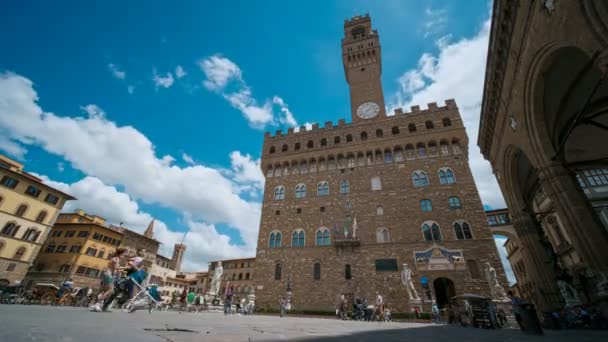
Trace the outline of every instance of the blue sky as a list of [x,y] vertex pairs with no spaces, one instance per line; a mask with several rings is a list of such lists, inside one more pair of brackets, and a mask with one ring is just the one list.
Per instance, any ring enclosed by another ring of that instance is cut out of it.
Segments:
[[25,163],[28,170],[43,176],[48,182],[81,198],[67,209],[81,207],[141,231],[152,217],[158,219],[157,234],[164,243],[164,252],[187,231],[186,239],[194,247],[186,253],[187,269],[204,268],[210,259],[254,254],[263,178],[258,168],[263,132],[316,122],[349,118],[348,90],[341,63],[340,40],[343,34],[343,20],[354,15],[369,12],[381,38],[383,53],[383,85],[388,109],[456,98],[468,128],[472,166],[484,203],[492,208],[505,205],[486,162],[479,156],[476,140],[490,12],[489,1],[438,1],[260,1],[99,2],[65,1],[59,5],[48,2],[3,1],[0,7],[0,38],[4,48],[0,60],[0,150]]

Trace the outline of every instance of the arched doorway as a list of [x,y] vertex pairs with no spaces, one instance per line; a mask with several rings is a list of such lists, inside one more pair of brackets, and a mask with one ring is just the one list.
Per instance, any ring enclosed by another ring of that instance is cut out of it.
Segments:
[[440,309],[445,307],[449,303],[449,299],[455,295],[455,289],[453,281],[447,278],[441,277],[433,281],[433,286],[435,291],[435,295],[437,304]]

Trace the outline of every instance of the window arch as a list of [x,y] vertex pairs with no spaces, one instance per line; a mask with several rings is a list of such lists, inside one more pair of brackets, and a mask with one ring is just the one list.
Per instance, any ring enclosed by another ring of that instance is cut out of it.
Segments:
[[280,280],[282,275],[282,264],[280,263],[276,263],[275,266],[275,280]]
[[326,138],[322,138],[320,143],[322,147],[323,146],[327,146],[327,140]]
[[336,136],[334,139],[334,144],[339,144],[341,140],[340,136]]
[[377,129],[375,133],[376,135],[376,137],[383,137],[383,130],[381,129]]
[[21,260],[24,255],[26,251],[26,248],[22,246],[20,247],[19,247],[15,253],[14,258],[14,259],[19,260]]
[[[238,278],[238,280],[242,280],[243,278],[243,274],[241,273],[239,273]],[[240,292],[240,291],[241,290],[237,291]]]
[[292,233],[292,244],[291,242],[292,247],[304,247],[305,243],[305,234],[303,230],[302,229],[298,229]]
[[381,178],[378,176],[376,176],[371,178],[371,190],[374,191],[382,190]]
[[366,141],[368,137],[367,133],[366,132],[362,132],[360,135],[361,142],[362,141]]
[[250,278],[250,273],[246,273],[245,278],[247,280],[251,279]]
[[425,240],[428,241],[441,241],[441,236],[440,229],[437,223],[433,222],[425,222],[422,227],[423,235]]
[[353,138],[351,134],[347,134],[349,135],[346,135],[346,142],[352,142]]
[[309,140],[307,144],[308,149],[309,148],[313,148],[314,146],[314,142],[311,140]]
[[416,147],[418,157],[421,158],[426,157],[426,147],[424,143],[418,143]]
[[461,222],[455,222],[454,224],[454,228],[457,240],[464,240],[473,239],[472,234],[470,226],[467,222],[463,221]]
[[269,150],[270,155],[271,154],[275,153],[276,150],[274,146],[271,146]]
[[378,216],[382,216],[384,215],[384,211],[383,206],[379,205],[376,208],[376,215]]
[[387,228],[381,227],[376,230],[376,237],[377,243],[380,243],[389,242],[389,233]]
[[46,217],[47,216],[47,212],[43,210],[38,214],[38,215],[35,221],[39,223],[42,223]]
[[434,125],[432,121],[429,120],[425,122],[425,125],[426,129],[433,129],[434,127]]
[[350,192],[350,188],[349,183],[347,180],[344,180],[340,182],[340,193],[343,194],[347,194]]
[[314,280],[320,280],[321,278],[321,266],[319,262],[315,262],[313,268],[313,276]]
[[461,203],[459,197],[455,196],[452,196],[448,198],[449,210],[461,209]]
[[28,206],[24,204],[21,204],[17,209],[15,213],[15,215],[19,217],[23,217],[28,208]]
[[278,186],[275,188],[274,195],[274,200],[284,200],[285,196],[285,187],[283,186]]
[[416,132],[416,125],[414,123],[410,123],[408,126],[409,133],[410,132]]
[[398,126],[393,126],[391,129],[391,131],[393,135],[397,135],[400,134],[400,130]]
[[427,199],[424,199],[420,200],[420,205],[422,212],[430,212],[434,209],[432,209],[432,204],[431,200]]
[[428,177],[424,171],[415,171],[412,176],[414,186],[416,187],[425,186],[429,185]]
[[455,179],[453,171],[449,168],[443,168],[439,170],[439,176],[441,185],[442,184],[453,184],[455,183]]
[[302,198],[306,197],[306,185],[304,184],[297,184],[295,188],[295,198]]
[[317,186],[317,196],[325,196],[329,195],[329,186],[327,181],[321,181],[323,182],[319,182]]
[[23,237],[23,240],[34,242],[36,241],[39,235],[39,231],[35,228],[29,228],[26,232]]
[[448,117],[442,119],[443,126],[446,127],[451,126],[451,122],[450,118],[446,118]]
[[301,146],[300,142],[296,142],[298,143],[295,143],[294,148],[294,150],[300,150]]
[[11,236],[15,236],[20,226],[16,226],[18,225],[14,222],[10,222],[6,223],[2,230],[2,234]]
[[269,248],[279,248],[281,247],[281,243],[282,235],[280,232],[276,231],[272,232],[271,231],[269,242]]
[[322,227],[317,230],[316,235],[316,245],[319,246],[329,246],[330,244],[330,236],[329,231],[326,227]]

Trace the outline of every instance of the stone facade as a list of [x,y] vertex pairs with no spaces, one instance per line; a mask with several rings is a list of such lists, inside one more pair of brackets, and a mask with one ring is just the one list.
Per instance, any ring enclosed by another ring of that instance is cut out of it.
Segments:
[[0,285],[13,285],[22,281],[28,270],[32,265],[47,237],[59,213],[67,201],[75,198],[58,190],[44,184],[42,180],[24,171],[23,165],[5,156],[0,155]]
[[[352,124],[340,119],[337,125],[327,121],[322,129],[315,123],[310,131],[303,127],[296,133],[291,129],[284,135],[280,130],[273,136],[266,132],[261,163],[266,179],[256,261],[256,307],[278,307],[278,298],[286,293],[287,280],[291,278],[292,303],[296,308],[334,310],[339,295],[364,297],[373,302],[377,290],[395,310],[404,311],[413,309],[401,280],[402,264],[407,263],[413,272],[412,280],[423,302],[427,309],[434,298],[443,306],[451,295],[466,293],[489,294],[489,288],[480,266],[488,262],[496,269],[500,282],[506,286],[506,280],[468,162],[468,139],[455,100],[446,100],[444,107],[431,102],[425,111],[414,105],[409,113],[397,109],[394,114],[386,117],[380,80],[380,48],[377,31],[372,30],[369,15],[344,21],[345,37],[342,42],[345,73],[351,90]],[[470,227],[471,234],[460,229]]]
[[529,280],[529,287],[521,291],[524,298],[534,303],[540,311],[558,310],[565,305],[556,281],[564,281],[576,289],[583,301],[589,304],[600,302],[608,297],[608,185],[607,150],[602,143],[607,137],[608,118],[605,101],[608,96],[606,77],[608,65],[608,4],[602,1],[582,0],[578,1],[537,1],[523,6],[518,2],[495,2],[493,14],[478,143],[484,156],[491,164],[512,215],[514,227],[519,239],[518,250]]
[[[222,281],[220,287],[219,295],[223,296],[227,287],[233,287],[234,300],[245,298],[249,291],[254,286],[255,258],[244,258],[240,259],[221,260],[223,269]],[[218,261],[212,261],[209,265],[207,278],[210,282],[216,269]]]

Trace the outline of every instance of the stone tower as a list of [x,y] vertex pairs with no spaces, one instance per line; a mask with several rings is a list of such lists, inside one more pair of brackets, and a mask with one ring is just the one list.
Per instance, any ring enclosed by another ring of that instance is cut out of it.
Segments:
[[385,107],[381,81],[381,50],[378,32],[372,28],[370,15],[358,16],[344,22],[344,37],[342,41],[342,55],[345,74],[350,90],[351,113],[352,121],[356,122],[366,119],[386,117]]
[[153,219],[149,224],[145,231],[143,235],[148,238],[153,239],[154,237],[154,228],[155,220]]
[[172,260],[174,264],[175,272],[180,273],[182,261],[183,261],[183,256],[185,252],[186,248],[186,245],[182,243],[178,243],[174,245],[173,255],[172,256]]

